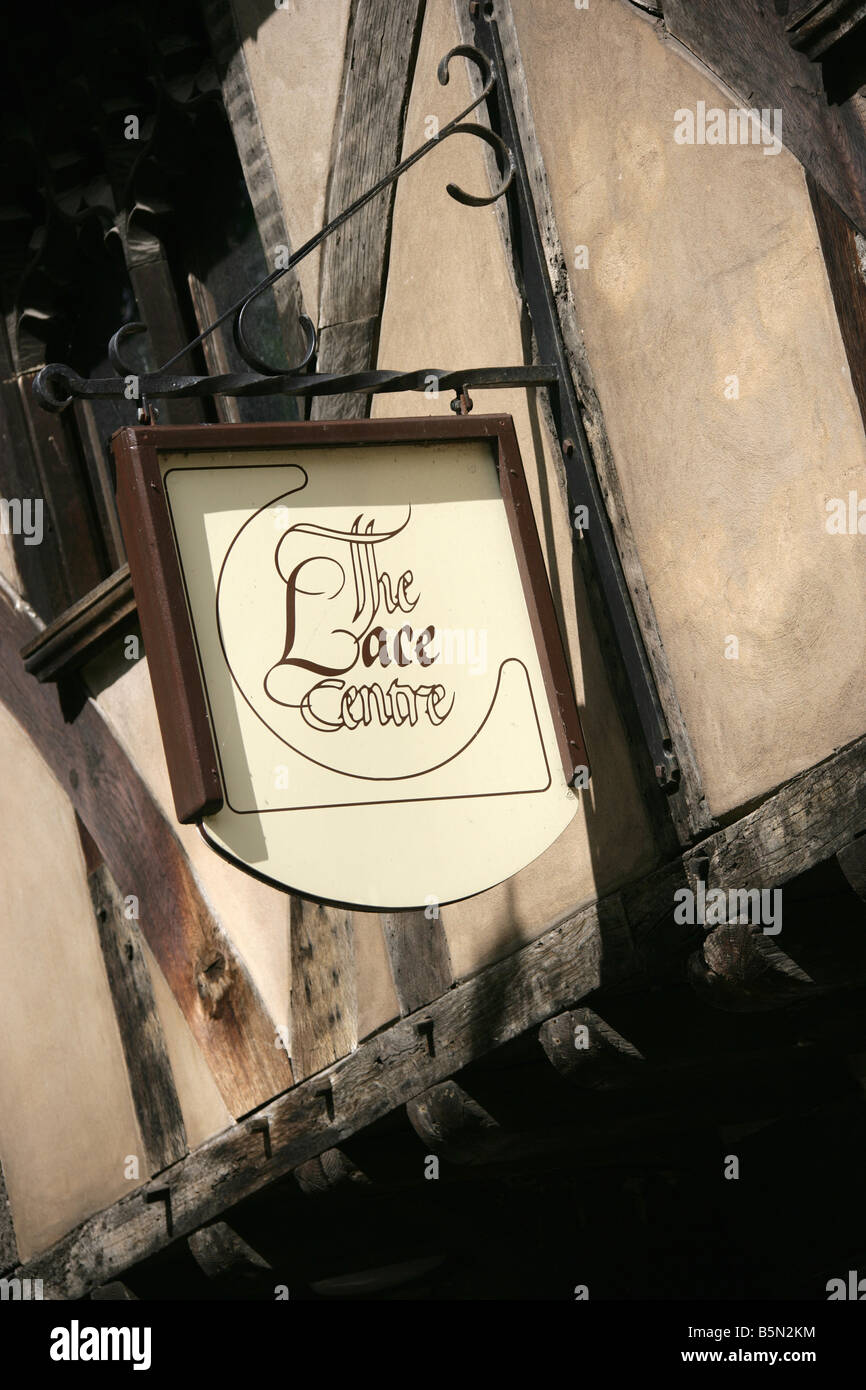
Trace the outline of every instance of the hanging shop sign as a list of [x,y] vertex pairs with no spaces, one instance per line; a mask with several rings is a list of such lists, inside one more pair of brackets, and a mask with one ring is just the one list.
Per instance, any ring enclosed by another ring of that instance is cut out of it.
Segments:
[[208,843],[242,868],[308,897],[360,907],[401,909],[465,898],[513,875],[545,850],[568,827],[588,773],[587,758],[512,422],[508,416],[123,429],[114,437],[119,509],[178,818],[199,824]]

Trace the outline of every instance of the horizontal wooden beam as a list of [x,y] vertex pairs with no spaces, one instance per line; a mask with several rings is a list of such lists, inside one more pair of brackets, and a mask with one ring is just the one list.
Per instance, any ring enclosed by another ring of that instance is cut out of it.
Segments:
[[21,653],[27,671],[41,682],[57,680],[82,666],[113,640],[128,630],[137,634],[137,610],[128,566],[124,565],[27,641]]
[[89,1219],[25,1266],[24,1275],[44,1279],[47,1298],[80,1298],[92,1285],[105,1283],[172,1240],[189,1234],[241,1200],[448,1077],[475,1057],[503,1043],[607,983],[627,976],[633,967],[630,937],[618,901],[614,897],[588,906],[534,942],[449,991],[445,996],[371,1038],[330,1070],[306,1080],[224,1134],[215,1137],[145,1187]]
[[681,977],[684,951],[692,945],[686,928],[671,928],[675,888],[696,883],[700,873],[714,886],[770,887],[780,884],[836,853],[866,827],[866,737],[793,780],[752,813],[643,880],[583,908],[529,944],[377,1034],[329,1070],[305,1080],[226,1133],[212,1139],[161,1175],[159,1180],[93,1216],[23,1268],[22,1277],[42,1277],[51,1297],[76,1298],[178,1237],[187,1235],[246,1197],[441,1082],[487,1052],[568,1009],[602,987],[641,985],[654,955],[672,961],[669,973]]
[[[620,891],[625,911],[632,928],[642,963],[648,968],[663,966],[665,958],[694,943],[695,927],[673,923],[674,893],[684,886],[696,891],[700,880],[706,890],[777,888],[838,853],[866,829],[866,735],[790,781],[748,815],[709,836],[680,857]],[[784,946],[784,930],[779,944]]]

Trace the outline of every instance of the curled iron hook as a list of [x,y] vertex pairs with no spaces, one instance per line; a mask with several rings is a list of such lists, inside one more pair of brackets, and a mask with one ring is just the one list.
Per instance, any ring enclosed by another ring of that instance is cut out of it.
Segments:
[[450,76],[449,69],[452,58],[459,56],[465,57],[479,68],[484,86],[480,94],[454,121],[460,121],[488,96],[495,86],[496,78],[489,60],[479,49],[468,45],[458,45],[443,56],[437,67],[437,75],[440,85],[447,86]]
[[42,408],[53,413],[58,413],[66,407],[74,397],[83,395],[84,382],[80,375],[66,365],[53,363],[41,368],[34,378],[32,388],[34,396]]
[[244,319],[247,309],[261,290],[255,290],[244,302],[236,314],[233,325],[233,338],[238,351],[245,362],[255,370],[267,376],[283,376],[301,374],[317,351],[317,330],[312,320],[305,314],[299,315],[299,323],[306,337],[306,348],[301,361],[295,364],[283,366],[275,366],[267,362],[257,354],[249,342]]
[[140,369],[135,365],[126,363],[120,353],[120,346],[127,338],[147,332],[147,325],[139,321],[134,321],[121,326],[112,337],[108,346],[108,359],[115,371],[121,376],[140,375]]
[[474,122],[462,122],[448,131],[446,137],[451,135],[465,133],[479,138],[500,154],[505,164],[505,169],[501,186],[488,196],[470,194],[454,183],[449,182],[446,186],[446,190],[451,197],[462,204],[475,207],[488,205],[497,201],[508,189],[513,179],[516,169],[513,153],[501,137],[489,128]]

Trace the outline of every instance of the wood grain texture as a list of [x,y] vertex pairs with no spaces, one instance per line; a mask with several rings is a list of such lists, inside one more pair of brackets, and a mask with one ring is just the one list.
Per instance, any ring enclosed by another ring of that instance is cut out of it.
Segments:
[[847,881],[854,892],[866,903],[866,835],[861,835],[837,853],[836,859]]
[[[331,220],[390,171],[401,159],[404,125],[424,10],[424,0],[353,0],[349,21],[342,87],[334,136],[330,178],[326,202],[326,220]],[[320,339],[317,366],[318,371],[362,370],[375,364],[385,286],[395,190],[392,184],[323,243],[319,313]],[[312,418],[360,418],[368,413],[369,397],[348,395],[314,400]]]
[[380,917],[401,1015],[405,1016],[447,991],[453,979],[451,960],[441,915],[428,918],[423,910],[392,913],[381,913]]
[[855,95],[839,101],[828,101],[822,68],[791,46],[783,17],[768,3],[756,5],[753,0],[663,0],[664,20],[669,32],[690,49],[739,96],[745,106],[783,110],[782,141],[860,229],[866,234],[866,132],[861,99]]
[[74,722],[65,722],[57,691],[29,677],[17,653],[36,631],[35,623],[0,594],[0,698],[25,731],[61,785],[67,789],[73,806],[98,846],[121,892],[139,897],[140,926],[209,1065],[230,1113],[241,1116],[293,1083],[286,1053],[274,1045],[276,1030],[241,959],[200,893],[187,859],[173,831],[138,772],[93,701],[85,700]]
[[809,0],[808,4],[800,4],[786,17],[786,26],[792,46],[805,53],[815,62],[844,45],[852,49],[863,42],[862,26],[866,24],[866,2],[862,0]]
[[452,1079],[431,1088],[409,1102],[406,1107],[407,1118],[429,1152],[442,1155],[447,1161],[459,1164],[472,1161],[479,1151],[479,1138],[482,1152],[487,1153],[486,1141],[490,1131],[500,1129],[497,1120]]
[[[374,367],[379,331],[378,318],[370,317],[358,321],[322,328],[318,335],[317,367],[319,371],[326,370],[334,374],[343,374]],[[312,398],[311,417],[315,419],[361,419],[368,415],[370,398],[356,392]]]
[[294,1074],[298,1080],[320,1071],[353,1049],[357,1041],[357,996],[352,913],[342,908],[327,906],[294,896],[290,899],[291,999],[291,1052]]
[[[443,996],[368,1040],[327,1072],[305,1080],[224,1135],[217,1136],[162,1175],[157,1183],[89,1219],[20,1271],[23,1277],[43,1277],[52,1296],[72,1298],[107,1280],[179,1235],[188,1234],[238,1201],[445,1080],[479,1056],[576,1005],[599,988],[645,983],[648,953],[670,958],[669,978],[682,979],[683,944],[668,933],[653,940],[662,919],[671,919],[675,887],[695,882],[698,872],[714,886],[774,886],[838,853],[866,827],[866,737],[785,786],[759,808],[647,878],[578,911],[527,946],[452,988]],[[146,1199],[168,1193],[170,1202]]]
[[856,229],[837,205],[811,175],[807,174],[806,180],[849,367],[863,422],[866,427],[866,284],[866,243],[858,247]]
[[330,1149],[298,1166],[294,1171],[293,1176],[301,1191],[308,1196],[317,1197],[341,1188],[347,1184],[369,1186],[371,1181],[339,1148]]
[[52,681],[70,673],[87,662],[106,645],[128,629],[135,633],[137,622],[136,606],[128,565],[124,565],[59,616],[25,646],[21,653],[27,671],[41,681]]
[[545,1021],[539,1032],[539,1041],[552,1066],[565,1080],[579,1087],[594,1090],[616,1089],[629,1083],[643,1066],[643,1057],[637,1049],[592,1009],[579,1008]]
[[267,1260],[257,1252],[234,1230],[224,1222],[217,1222],[193,1233],[188,1239],[189,1250],[201,1270],[208,1278],[213,1279],[229,1275],[260,1274],[272,1268]]
[[[150,1185],[89,1219],[23,1268],[21,1275],[45,1279],[47,1297],[73,1298],[108,1280],[173,1239],[187,1235],[234,1204],[441,1081],[465,1064],[612,980],[625,978],[633,967],[630,938],[617,902],[611,899],[586,907],[522,950],[458,986],[414,1016],[407,1017],[365,1042],[328,1072],[309,1078],[227,1133],[216,1136]],[[431,1052],[428,1030],[417,1026],[425,1020],[431,1022],[436,1045]]]
[[[88,884],[96,918],[102,953],[122,1044],[133,1101],[143,1143],[150,1177],[184,1156],[188,1150],[184,1124],[149,971],[142,947],[142,936],[136,919],[126,914],[123,897],[105,864],[100,862],[88,871]],[[79,835],[89,840],[89,834],[79,821]]]
[[[242,42],[239,35],[231,0],[202,0],[201,10],[210,38],[221,80],[223,99],[252,205],[269,271],[275,268],[275,254],[278,247],[285,246],[292,250],[280,192],[260,117]],[[289,363],[303,358],[305,338],[298,319],[304,311],[303,299],[296,273],[289,270],[273,287]]]

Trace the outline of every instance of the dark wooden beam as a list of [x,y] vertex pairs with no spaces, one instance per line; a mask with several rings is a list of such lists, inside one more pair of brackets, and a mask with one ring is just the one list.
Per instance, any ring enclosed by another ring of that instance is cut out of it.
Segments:
[[[341,94],[338,110],[326,204],[326,220],[331,220],[388,172],[401,158],[405,120],[426,0],[352,0]],[[321,265],[318,370],[332,372],[362,370],[375,365],[386,281],[395,188],[392,184],[323,244]],[[360,418],[368,413],[369,399],[358,394],[316,399],[312,413],[314,418]]]
[[370,1186],[370,1180],[344,1152],[337,1148],[332,1148],[298,1166],[294,1171],[293,1175],[301,1191],[307,1196],[321,1196],[343,1187],[347,1184]]
[[[496,1120],[459,1085],[452,1079],[435,1086],[412,1099],[406,1106],[406,1114],[415,1132],[433,1154],[440,1154],[450,1162],[459,1163],[471,1161],[479,1151],[478,1139],[486,1137],[488,1131],[500,1129]],[[483,1143],[480,1151],[487,1152]]]
[[137,1297],[122,1281],[112,1281],[92,1291],[90,1295],[91,1301],[138,1301]]
[[807,172],[806,180],[848,363],[863,422],[866,427],[866,283],[866,243],[861,236],[859,245],[855,227],[819,183]]
[[128,567],[125,563],[121,568],[98,585],[27,642],[21,652],[27,672],[42,682],[58,680],[81,667],[113,640],[128,631],[137,633],[137,610]]
[[85,826],[78,820],[79,835],[84,851],[88,885],[94,909],[102,953],[124,1053],[131,1092],[144,1147],[148,1174],[152,1176],[182,1158],[188,1150],[185,1128],[143,946],[142,934],[135,917],[127,915],[122,895]]
[[357,1041],[357,990],[354,947],[353,914],[345,909],[327,906],[294,896],[290,900],[291,999],[291,1055],[294,1074],[298,1080],[322,1070],[352,1050]]
[[230,1206],[330,1148],[448,1076],[470,1060],[512,1038],[609,981],[626,977],[633,967],[630,937],[614,899],[585,908],[512,956],[459,985],[415,1015],[402,1020],[367,1041],[329,1071],[306,1080],[224,1134],[214,1137],[148,1186],[90,1218],[24,1267],[21,1274],[45,1279],[47,1297],[76,1298],[167,1244],[217,1217]]
[[786,25],[792,46],[805,54],[813,61],[820,61],[843,46],[853,51],[856,44],[862,47],[864,40],[863,27],[866,23],[866,0],[809,0],[808,4],[800,4],[787,16]]
[[788,782],[751,813],[712,834],[677,859],[621,890],[623,906],[634,931],[639,957],[647,970],[660,969],[695,944],[696,927],[673,922],[676,890],[686,887],[696,892],[699,879],[706,889],[761,889],[778,887],[835,855],[866,829],[866,737],[861,738]]
[[861,835],[837,853],[836,858],[838,863],[851,889],[866,903],[866,835]]
[[563,1078],[574,1085],[595,1090],[615,1089],[629,1084],[644,1067],[644,1058],[637,1048],[612,1027],[592,1009],[584,1007],[566,1012],[544,1022],[539,1032],[539,1041],[550,1063]]
[[260,1277],[272,1269],[270,1263],[257,1252],[230,1226],[224,1222],[217,1222],[200,1229],[189,1236],[187,1243],[191,1254],[206,1277],[212,1279]]
[[428,918],[423,910],[379,914],[395,987],[402,1016],[410,1013],[445,992],[452,983],[453,975],[449,950],[440,912]]
[[133,894],[139,899],[141,928],[204,1055],[229,1110],[236,1116],[245,1114],[293,1083],[287,1054],[275,1046],[276,1030],[240,956],[205,902],[178,839],[138,771],[93,701],[83,698],[76,719],[66,722],[56,688],[40,684],[26,672],[18,652],[38,629],[24,609],[15,609],[7,596],[0,593],[0,699],[21,726],[70,799],[100,851],[123,896]]
[[92,1217],[22,1269],[23,1277],[43,1277],[54,1296],[73,1298],[218,1215],[236,1203],[444,1080],[477,1058],[576,1005],[599,988],[644,986],[654,956],[669,962],[668,977],[681,979],[684,954],[695,934],[671,925],[674,890],[704,874],[712,885],[769,887],[785,882],[842,850],[866,825],[866,737],[791,782],[740,822],[724,829],[647,878],[578,911],[523,948],[447,991],[443,996],[371,1038],[328,1071],[305,1080],[226,1133],[213,1138],[159,1177],[161,1201],[147,1200],[152,1188],[137,1192]]
[[[289,238],[281,195],[261,121],[240,33],[231,0],[202,0],[201,10],[210,38],[221,81],[223,100],[237,149],[269,271],[276,269],[275,254],[282,245],[293,251]],[[296,271],[288,271],[273,287],[288,363],[299,362],[304,354],[304,335],[298,320],[305,309]],[[240,418],[235,402],[226,397],[221,407],[227,418]],[[315,305],[306,310],[315,318]]]

